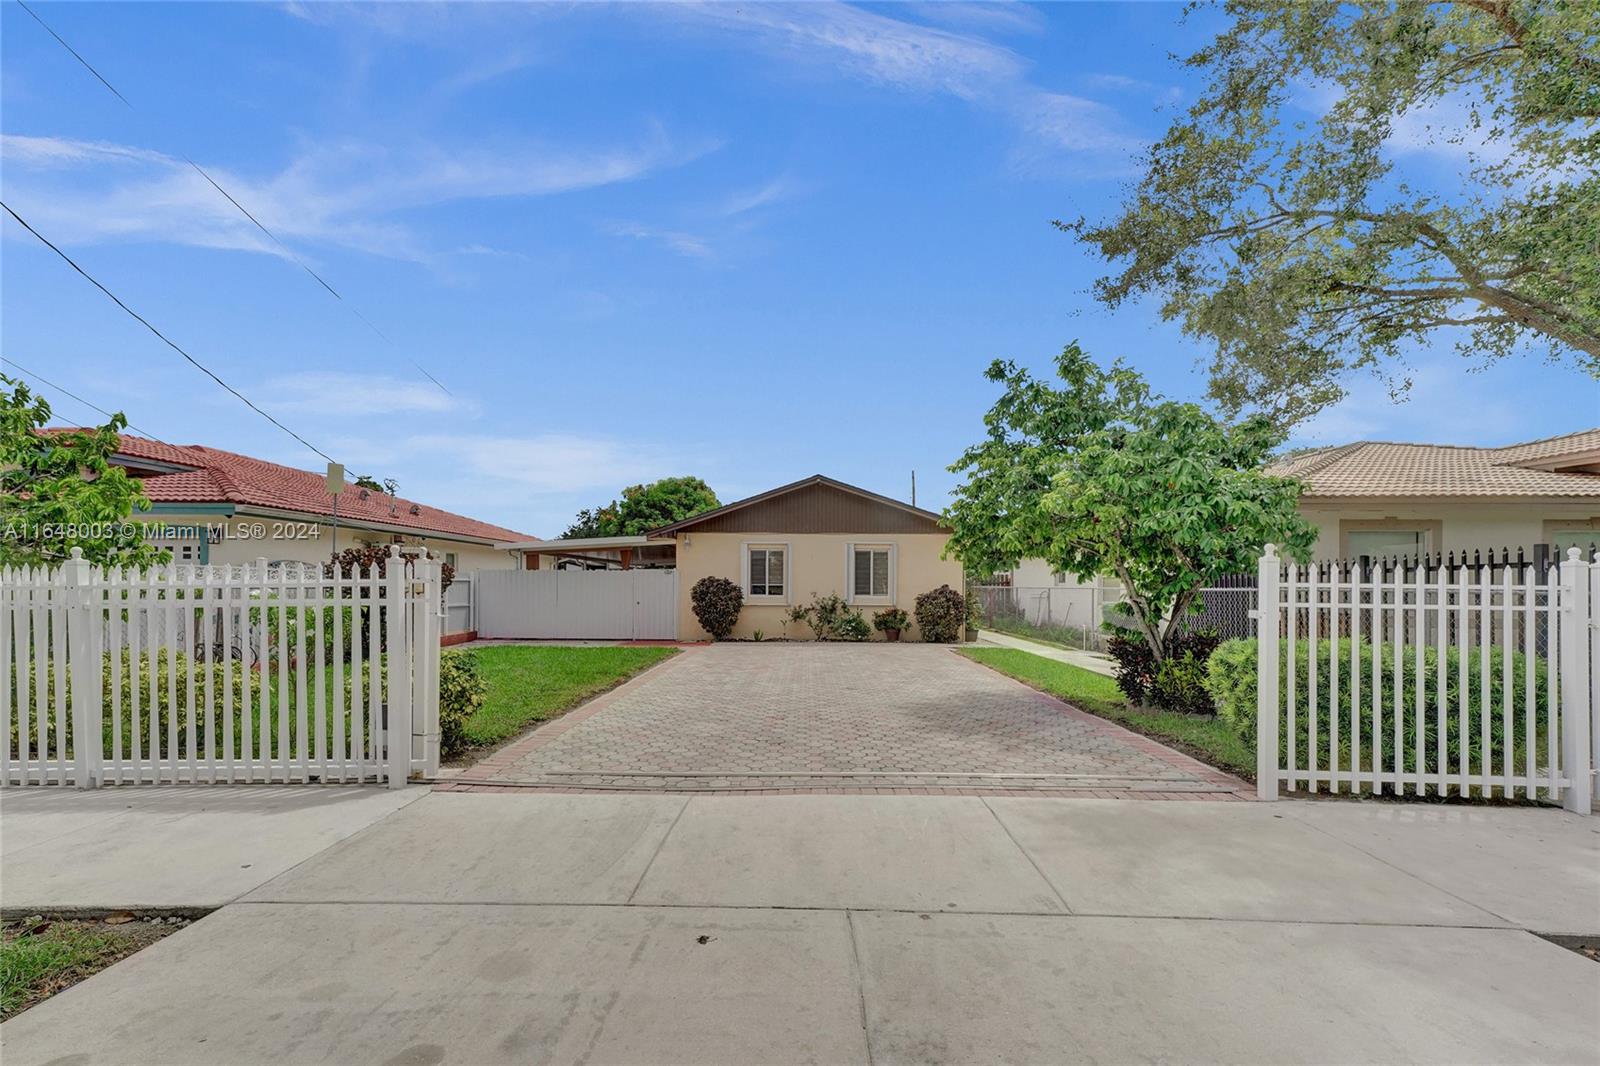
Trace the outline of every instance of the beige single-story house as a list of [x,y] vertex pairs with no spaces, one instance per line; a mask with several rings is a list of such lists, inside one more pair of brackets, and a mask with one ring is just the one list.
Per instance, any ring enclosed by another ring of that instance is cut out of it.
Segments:
[[[732,638],[811,638],[805,624],[788,621],[790,609],[809,604],[816,596],[837,595],[859,609],[869,624],[875,612],[897,606],[914,617],[916,596],[945,584],[964,592],[964,574],[959,560],[943,557],[950,533],[940,515],[818,474],[637,536],[545,541],[502,545],[524,555],[523,569],[543,571],[578,561],[595,570],[676,569],[676,635],[683,641],[709,638],[693,614],[691,595],[695,583],[710,575],[738,583],[745,601]],[[915,622],[905,639],[918,639]]]
[[[692,611],[689,592],[702,577],[715,576],[735,580],[744,592],[744,606],[732,636],[749,639],[759,629],[767,636],[783,636],[789,608],[809,603],[817,595],[838,594],[870,620],[874,612],[896,605],[914,616],[915,597],[943,585],[964,591],[963,568],[958,560],[943,556],[950,532],[939,515],[817,474],[650,532],[651,539],[671,538],[676,543],[680,635],[704,634]],[[913,620],[912,640],[918,637]]]
[[1271,473],[1298,478],[1305,486],[1299,510],[1319,528],[1314,558],[1322,559],[1506,550],[1534,559],[1600,541],[1600,427],[1535,441],[1494,448],[1364,441],[1297,454],[1269,468]]
[[193,564],[247,564],[264,557],[268,562],[327,562],[336,544],[340,550],[362,543],[417,545],[439,553],[460,572],[484,569],[508,569],[520,565],[520,555],[497,546],[505,542],[532,540],[526,534],[413,501],[348,485],[338,499],[337,538],[335,533],[333,497],[327,493],[324,475],[201,445],[178,446],[124,434],[112,462],[140,480],[152,507],[133,514],[157,543],[172,551],[174,562]]

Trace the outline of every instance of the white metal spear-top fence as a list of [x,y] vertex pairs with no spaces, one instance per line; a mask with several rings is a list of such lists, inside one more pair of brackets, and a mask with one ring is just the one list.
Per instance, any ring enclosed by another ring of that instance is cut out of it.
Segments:
[[403,783],[415,772],[432,777],[438,766],[438,684],[441,568],[438,560],[394,546],[382,569],[333,572],[319,564],[220,566],[170,565],[143,570],[101,569],[82,560],[79,550],[60,568],[5,568],[0,577],[0,785],[111,785],[218,783]]
[[1449,568],[1422,565],[1374,568],[1285,564],[1269,544],[1259,566],[1257,681],[1258,796],[1270,801],[1286,790],[1521,798],[1560,801],[1568,810],[1589,814],[1600,738],[1592,726],[1600,636],[1593,622],[1600,608],[1600,563],[1586,562],[1575,547],[1556,567]]

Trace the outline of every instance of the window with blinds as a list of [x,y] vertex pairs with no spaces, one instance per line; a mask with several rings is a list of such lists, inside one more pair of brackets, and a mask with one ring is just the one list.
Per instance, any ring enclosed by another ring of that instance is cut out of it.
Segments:
[[865,546],[854,549],[853,572],[853,594],[859,597],[888,596],[890,584],[889,577],[890,553],[887,547],[876,547]]
[[749,581],[748,594],[754,596],[784,596],[785,574],[785,549],[774,547],[750,547],[749,552]]

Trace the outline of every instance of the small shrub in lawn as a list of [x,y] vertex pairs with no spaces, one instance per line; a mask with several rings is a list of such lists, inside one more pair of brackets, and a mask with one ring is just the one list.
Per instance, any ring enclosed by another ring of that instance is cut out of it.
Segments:
[[923,642],[952,643],[959,639],[963,622],[967,611],[967,602],[963,594],[947,585],[942,585],[938,588],[921,594],[915,599],[915,616]]
[[[1188,661],[1186,665],[1170,666],[1158,688],[1155,656],[1141,634],[1119,629],[1107,640],[1107,650],[1116,663],[1114,675],[1121,692],[1134,704],[1173,710],[1185,710],[1177,704],[1194,705],[1194,684],[1203,682],[1206,662],[1220,643],[1220,637],[1213,630],[1181,634],[1171,639],[1167,662]],[[1212,708],[1207,704],[1201,713],[1212,713]],[[1165,699],[1176,700],[1175,704],[1160,701]]]
[[[1445,690],[1440,694],[1437,648],[1424,648],[1422,662],[1424,707],[1416,708],[1416,659],[1413,645],[1397,651],[1393,643],[1376,644],[1344,638],[1335,649],[1329,639],[1318,640],[1314,651],[1319,675],[1317,761],[1325,768],[1336,753],[1339,765],[1349,768],[1351,755],[1350,702],[1352,669],[1359,674],[1361,694],[1359,736],[1364,763],[1373,749],[1372,682],[1374,667],[1378,672],[1384,766],[1392,764],[1395,728],[1394,709],[1401,706],[1401,753],[1404,772],[1414,772],[1418,730],[1422,731],[1424,771],[1434,770],[1442,703],[1447,765],[1452,772],[1458,767],[1463,734],[1467,742],[1469,774],[1483,772],[1480,741],[1484,709],[1488,710],[1492,762],[1489,771],[1498,772],[1506,741],[1503,724],[1505,651],[1493,647],[1488,656],[1489,692],[1480,692],[1483,651],[1474,648],[1466,653],[1467,705],[1465,734],[1461,724],[1461,651],[1453,646],[1445,650]],[[1245,741],[1255,744],[1257,717],[1257,640],[1240,639],[1224,642],[1209,659],[1207,683],[1219,716]],[[1545,661],[1511,652],[1511,696],[1515,697],[1510,743],[1513,768],[1521,768],[1531,739],[1536,766],[1544,761],[1549,712]],[[1296,641],[1295,727],[1297,759],[1303,764],[1310,749],[1309,657],[1313,652],[1309,641]],[[1329,725],[1330,653],[1337,659],[1340,681],[1338,696],[1339,750],[1332,753]],[[1530,667],[1534,673],[1534,737],[1528,737],[1523,699]],[[1287,703],[1289,669],[1287,641],[1279,641],[1280,703]],[[1287,731],[1280,727],[1280,759],[1287,758]]]
[[691,591],[692,610],[702,627],[716,640],[725,639],[733,630],[742,608],[743,594],[739,585],[725,578],[709,576],[696,581]]
[[439,702],[440,752],[442,758],[455,758],[469,746],[465,730],[466,721],[484,704],[487,694],[487,683],[475,652],[465,651],[443,651],[440,656],[439,673],[440,696]]

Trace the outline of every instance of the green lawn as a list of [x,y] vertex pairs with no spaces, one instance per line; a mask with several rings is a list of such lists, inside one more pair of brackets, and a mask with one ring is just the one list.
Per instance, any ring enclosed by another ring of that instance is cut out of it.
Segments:
[[0,937],[0,1018],[8,1017],[62,990],[173,931],[175,927],[138,922],[113,926],[91,920],[79,921],[7,922]]
[[1254,776],[1256,752],[1217,717],[1190,715],[1131,707],[1112,678],[1066,663],[1014,649],[978,648],[960,651],[973,660],[1059,698],[1083,710],[1111,720],[1134,731],[1167,743],[1205,762],[1251,780]]
[[509,645],[475,648],[488,689],[486,702],[466,723],[466,733],[471,744],[478,746],[495,744],[514,736],[531,724],[555,717],[577,704],[676,654],[676,649],[656,647],[577,647]]

